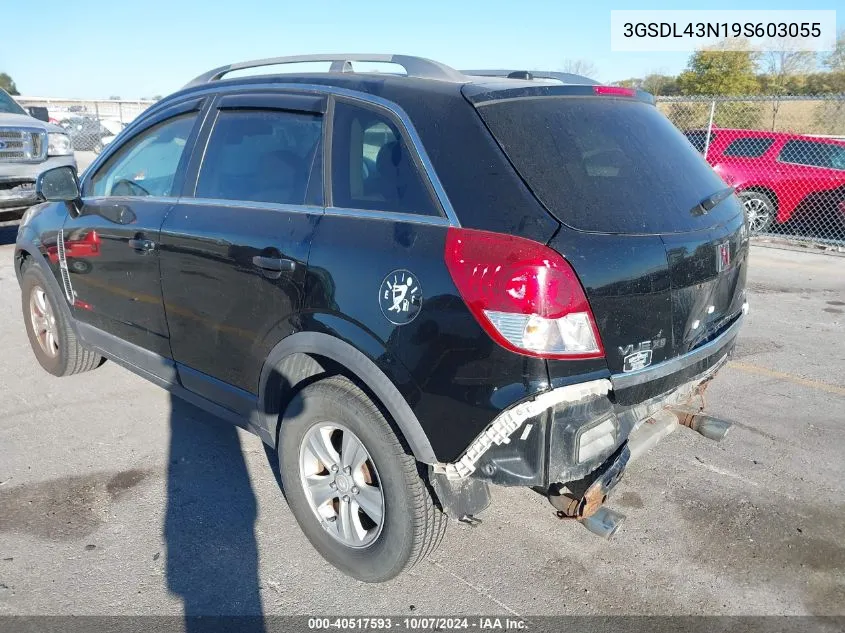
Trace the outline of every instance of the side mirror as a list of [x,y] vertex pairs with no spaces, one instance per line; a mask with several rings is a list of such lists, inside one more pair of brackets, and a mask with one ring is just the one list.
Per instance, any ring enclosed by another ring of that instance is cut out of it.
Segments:
[[48,108],[41,106],[30,106],[26,108],[26,109],[31,117],[44,122],[49,122],[49,117]]
[[37,195],[43,200],[48,201],[54,201],[77,202],[81,198],[78,181],[74,168],[67,166],[62,166],[45,171],[38,176],[35,187]]

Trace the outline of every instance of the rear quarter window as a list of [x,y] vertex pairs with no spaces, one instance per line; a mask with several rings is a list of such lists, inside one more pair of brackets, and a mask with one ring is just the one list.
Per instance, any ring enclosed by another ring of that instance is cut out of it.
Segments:
[[810,141],[794,140],[787,142],[781,150],[778,156],[778,161],[787,163],[841,170],[845,170],[845,146],[836,145],[831,143],[826,143]]

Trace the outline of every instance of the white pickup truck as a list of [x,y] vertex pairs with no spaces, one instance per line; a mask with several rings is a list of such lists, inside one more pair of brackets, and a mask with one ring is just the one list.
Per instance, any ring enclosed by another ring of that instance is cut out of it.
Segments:
[[70,166],[76,169],[76,164],[70,139],[61,127],[33,118],[7,93],[0,88],[0,220],[19,218],[28,207],[36,203],[35,182],[39,174],[55,167]]

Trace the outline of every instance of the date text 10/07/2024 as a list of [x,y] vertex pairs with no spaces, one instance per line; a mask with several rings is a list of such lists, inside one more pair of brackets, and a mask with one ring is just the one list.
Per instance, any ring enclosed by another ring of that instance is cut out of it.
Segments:
[[385,617],[309,618],[307,627],[312,630],[349,630],[353,631],[378,630],[388,630],[392,629],[401,631],[430,630],[470,630],[485,631],[508,630],[529,630],[526,622],[520,618],[498,617],[428,617],[423,616],[394,618]]

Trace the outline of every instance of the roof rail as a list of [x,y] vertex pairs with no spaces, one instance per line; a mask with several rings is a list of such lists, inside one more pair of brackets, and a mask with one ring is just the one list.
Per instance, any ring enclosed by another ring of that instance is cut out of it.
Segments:
[[521,78],[526,74],[530,75],[529,79],[551,79],[559,81],[564,84],[589,85],[599,85],[599,82],[588,77],[571,73],[548,71],[522,70],[490,69],[479,69],[477,70],[465,70],[459,71],[465,75],[491,77],[512,78]]
[[466,78],[457,70],[433,60],[414,56],[390,54],[310,54],[260,59],[236,63],[213,69],[197,77],[186,85],[185,88],[196,86],[219,80],[228,73],[238,70],[268,66],[310,62],[332,62],[329,72],[352,72],[352,61],[393,63],[403,67],[408,76],[457,82],[465,82]]

